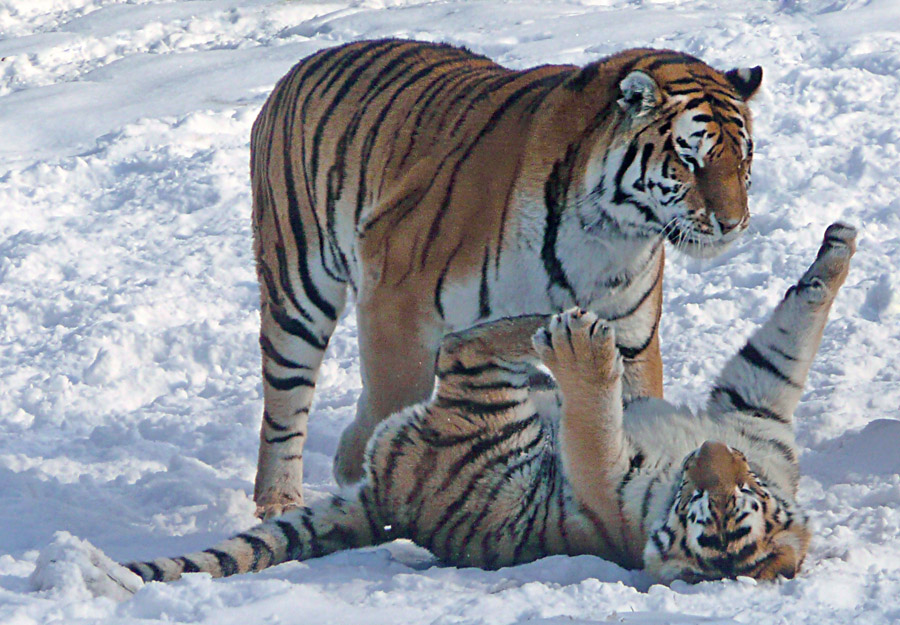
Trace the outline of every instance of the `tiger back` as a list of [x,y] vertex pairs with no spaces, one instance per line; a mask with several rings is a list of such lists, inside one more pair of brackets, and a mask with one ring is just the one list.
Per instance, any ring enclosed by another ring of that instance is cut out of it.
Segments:
[[302,61],[279,82],[255,123],[251,143],[255,247],[261,291],[261,341],[265,400],[255,498],[263,514],[302,503],[302,452],[318,368],[349,292],[355,294],[363,388],[354,423],[343,433],[334,464],[339,483],[359,479],[364,446],[382,418],[428,397],[434,386],[434,364],[441,338],[448,333],[502,316],[552,313],[577,304],[613,322],[625,363],[625,393],[628,398],[663,395],[658,336],[665,240],[694,255],[716,254],[744,230],[747,223],[747,188],[752,151],[751,122],[746,102],[760,85],[761,69],[718,72],[693,57],[672,51],[628,50],[584,67],[548,65],[516,72],[459,47],[408,41],[364,41],[322,51]]

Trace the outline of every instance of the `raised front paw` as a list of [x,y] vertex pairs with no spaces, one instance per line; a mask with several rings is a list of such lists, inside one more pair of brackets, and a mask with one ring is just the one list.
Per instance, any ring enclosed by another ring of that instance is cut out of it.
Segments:
[[849,262],[855,251],[857,230],[851,226],[839,222],[831,225],[827,228],[821,245],[815,260],[796,285],[799,294],[812,303],[821,302],[834,297],[846,278],[849,268]]
[[622,358],[615,344],[615,335],[613,327],[594,313],[577,308],[573,308],[552,317],[547,327],[539,329],[534,335],[533,343],[544,364],[549,368],[560,385],[564,386],[569,382],[582,382],[594,385],[606,384],[620,377],[623,370]]

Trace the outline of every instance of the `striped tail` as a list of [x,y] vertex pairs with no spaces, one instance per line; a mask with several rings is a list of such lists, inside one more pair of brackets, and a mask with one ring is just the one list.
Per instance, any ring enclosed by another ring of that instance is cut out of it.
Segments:
[[183,573],[206,572],[217,578],[261,570],[287,561],[314,558],[338,551],[377,544],[386,540],[377,530],[380,526],[372,522],[359,496],[349,499],[333,496],[309,507],[295,509],[252,528],[203,551],[173,558],[162,558],[146,562],[133,562],[124,565],[145,581],[173,581],[179,579]]

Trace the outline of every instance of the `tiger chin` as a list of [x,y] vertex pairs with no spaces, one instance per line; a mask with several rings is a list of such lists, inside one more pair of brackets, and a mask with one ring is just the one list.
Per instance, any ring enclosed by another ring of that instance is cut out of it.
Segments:
[[[813,263],[739,352],[728,361],[709,394],[705,410],[696,414],[656,398],[622,401],[623,364],[613,325],[578,307],[553,316],[528,316],[502,319],[444,338],[438,361],[438,387],[433,399],[395,414],[380,426],[366,448],[365,478],[349,492],[271,519],[210,549],[185,556],[126,565],[144,580],[177,580],[185,572],[205,571],[219,577],[401,538],[411,539],[449,565],[494,568],[513,565],[553,554],[595,554],[629,568],[644,568],[659,582],[681,579],[691,582],[745,576],[767,581],[797,575],[812,537],[807,518],[796,501],[799,473],[792,419],[823,332],[830,307],[847,274],[857,235],[851,226],[831,224]],[[531,385],[540,365],[550,370],[556,386]]]
[[362,385],[356,418],[342,435],[333,467],[339,484],[360,480],[365,446],[376,426],[389,415],[432,396],[435,378],[433,366],[444,335],[499,318],[528,314],[552,314],[578,305],[609,321],[624,359],[624,397],[663,396],[659,337],[665,241],[687,254],[704,257],[719,253],[746,229],[749,217],[747,199],[753,153],[750,102],[763,80],[760,67],[719,72],[692,56],[669,50],[629,49],[581,67],[551,64],[515,72],[460,47],[411,41],[381,40],[356,42],[320,51],[298,63],[277,85],[256,119],[251,138],[254,243],[261,297],[261,345],[264,405],[254,497],[262,517],[302,504],[303,449],[317,377],[327,345],[350,295],[355,295]]

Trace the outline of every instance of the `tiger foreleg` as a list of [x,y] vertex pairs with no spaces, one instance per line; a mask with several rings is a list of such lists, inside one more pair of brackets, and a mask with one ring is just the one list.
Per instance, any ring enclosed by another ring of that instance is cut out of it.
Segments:
[[576,308],[552,317],[548,327],[537,331],[534,336],[534,344],[542,360],[554,375],[563,399],[560,433],[562,459],[568,479],[578,500],[596,514],[608,528],[618,525],[619,507],[615,490],[627,466],[627,444],[623,429],[622,377],[623,369],[622,357],[615,345],[615,334],[611,326],[591,313]]
[[818,349],[831,305],[847,275],[850,260],[855,250],[856,229],[837,222],[828,227],[815,260],[796,284],[790,288],[767,322],[754,333],[743,348],[727,364],[712,391],[708,403],[710,415],[736,414],[755,421],[760,427],[765,423],[772,427],[791,428],[793,412],[802,394],[812,362]]

